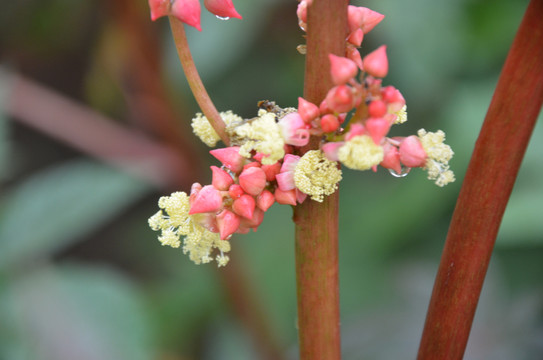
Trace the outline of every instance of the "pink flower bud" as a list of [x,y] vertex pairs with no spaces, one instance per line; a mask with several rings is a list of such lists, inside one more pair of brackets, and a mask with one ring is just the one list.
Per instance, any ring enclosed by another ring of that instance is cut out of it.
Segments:
[[[207,10],[216,15],[223,18],[237,18],[242,19],[241,15],[236,11],[233,4],[231,0],[204,0],[204,4]],[[175,0],[178,1],[180,0]]]
[[356,63],[349,59],[344,57],[340,57],[333,54],[329,54],[330,68],[332,79],[335,85],[343,85],[356,76],[358,72],[358,69]]
[[362,23],[361,27],[365,35],[369,32],[378,24],[384,19],[385,15],[379,13],[368,8],[362,7],[360,7],[360,11],[362,15]]
[[294,171],[300,159],[300,156],[295,155],[291,154],[286,154],[283,160],[283,161],[280,172],[282,173],[290,171]]
[[392,113],[399,111],[405,104],[405,100],[403,96],[399,90],[392,86],[386,86],[381,90],[383,100],[388,103],[388,111]]
[[334,87],[330,89],[325,99],[326,103],[328,107],[336,112],[341,113],[348,112],[352,109],[353,105],[354,99],[352,91],[350,86],[345,85],[340,85]]
[[387,104],[383,101],[378,100],[374,100],[369,104],[368,108],[368,112],[370,116],[370,117],[377,118],[383,117],[387,112]]
[[295,188],[294,176],[294,172],[292,171],[288,171],[276,175],[276,180],[279,188],[283,191],[287,191],[291,190]]
[[318,107],[314,104],[308,101],[299,96],[298,101],[298,112],[301,117],[305,123],[309,123],[320,115],[320,111]]
[[394,170],[398,175],[402,172],[401,168],[400,159],[400,155],[398,149],[394,146],[387,142],[383,147],[384,151],[384,157],[382,161],[379,165],[385,168]]
[[266,175],[264,171],[260,168],[256,167],[252,167],[243,171],[239,176],[239,183],[242,189],[247,193],[254,196],[260,194],[266,185]]
[[219,213],[216,218],[217,223],[217,227],[218,227],[221,240],[227,240],[233,233],[237,231],[240,225],[241,221],[240,217],[232,212],[226,209],[225,209]]
[[257,196],[256,205],[258,208],[265,212],[266,211],[272,206],[275,201],[275,198],[273,194],[268,190],[263,190],[262,193]]
[[151,13],[151,19],[154,21],[160,17],[168,15],[170,11],[171,4],[170,0],[148,0],[149,5]]
[[363,61],[364,71],[373,76],[381,78],[386,77],[388,70],[388,61],[386,53],[386,45],[383,45],[378,48],[369,54],[364,57]]
[[301,117],[296,111],[285,116],[280,120],[279,119],[278,125],[280,126],[283,138],[286,144],[297,146],[305,146],[309,141],[310,134],[306,124]]
[[243,170],[253,167],[260,167],[261,165],[260,163],[255,161],[256,162],[251,162],[247,164],[246,163],[243,167]]
[[306,1],[302,1],[298,4],[297,11],[297,16],[300,22],[303,23],[307,23],[307,3]]
[[327,103],[325,98],[320,104],[319,107],[320,114],[325,114],[332,113],[333,111],[333,110],[329,108]]
[[327,114],[320,118],[320,124],[323,131],[323,132],[328,133],[336,131],[339,127],[339,121],[337,117],[332,114]]
[[232,178],[228,173],[221,169],[215,166],[211,166],[212,173],[212,185],[218,190],[226,191],[235,182]]
[[232,199],[236,199],[243,195],[245,193],[239,184],[234,184],[232,185],[231,185],[228,191],[229,195]]
[[331,161],[339,161],[338,156],[338,152],[340,147],[341,147],[346,143],[344,142],[329,142],[324,144],[321,148],[321,149],[324,153],[327,159]]
[[298,189],[296,189],[296,199],[299,204],[303,203],[307,197],[307,194],[304,193]]
[[264,217],[264,213],[261,209],[257,208],[256,208],[253,215],[252,219],[241,218],[240,230],[251,228],[252,228],[255,232],[257,228],[262,222]]
[[356,30],[357,29],[362,27],[363,21],[363,14],[361,10],[361,7],[358,7],[353,5],[349,5],[348,8],[348,21],[349,29],[351,32]]
[[348,141],[352,139],[353,137],[367,134],[367,131],[363,125],[359,123],[356,123],[351,125],[349,132],[345,135],[345,140]]
[[364,34],[364,33],[361,28],[355,29],[357,30],[352,31],[347,39],[348,42],[356,47],[360,47],[363,40]]
[[363,71],[364,69],[362,59],[360,53],[355,47],[351,46],[347,46],[346,49],[346,57],[355,62],[358,67]]
[[237,214],[243,217],[248,219],[252,219],[256,204],[255,200],[252,196],[245,194],[240,197],[233,202],[232,206],[232,210]]
[[274,181],[276,176],[280,171],[281,167],[281,163],[277,162],[271,165],[262,165],[261,168],[265,173],[266,175],[266,179],[269,183],[270,182]]
[[196,195],[190,207],[189,213],[190,215],[199,213],[214,212],[219,211],[222,207],[222,197],[219,191],[211,185],[207,185],[202,188]]
[[201,32],[200,19],[200,4],[198,0],[177,0],[172,3],[171,9],[171,14],[178,19],[186,24],[194,27]]
[[401,143],[399,148],[400,158],[401,163],[408,167],[424,167],[426,163],[427,155],[419,140],[417,136],[412,135],[404,139]]
[[275,200],[280,204],[282,204],[296,206],[296,190],[294,189],[288,191],[284,191],[278,188],[275,191],[274,196],[275,194]]
[[222,148],[211,150],[210,154],[216,158],[227,168],[231,171],[235,173],[239,173],[243,168],[245,162],[245,158],[239,154],[239,146],[231,146],[233,147]]
[[388,133],[392,123],[383,118],[369,118],[365,123],[365,127],[369,134],[372,138],[375,144],[380,144],[381,141],[386,135]]

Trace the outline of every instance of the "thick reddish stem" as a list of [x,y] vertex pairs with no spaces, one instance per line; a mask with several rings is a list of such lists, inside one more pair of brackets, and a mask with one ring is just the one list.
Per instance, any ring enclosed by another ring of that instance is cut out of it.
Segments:
[[418,356],[418,360],[453,359],[462,359],[465,350],[477,304],[500,223],[532,131],[543,101],[543,0],[531,0],[507,58],[467,171],[452,220],[433,291]]
[[[296,225],[296,262],[300,359],[317,359],[336,360],[341,358],[340,343],[339,291],[338,276],[338,191],[320,203],[308,199],[302,204],[295,207],[294,218]],[[304,97],[309,101],[319,104],[333,85],[330,76],[328,53],[344,56],[347,25],[347,0],[316,0],[308,10],[307,46]],[[319,138],[314,138],[305,150],[318,148]]]
[[228,146],[230,142],[225,128],[225,124],[210,98],[204,86],[198,73],[191,54],[185,32],[183,23],[171,15],[169,18],[171,28],[179,58],[191,90],[203,113],[206,117],[223,142]]

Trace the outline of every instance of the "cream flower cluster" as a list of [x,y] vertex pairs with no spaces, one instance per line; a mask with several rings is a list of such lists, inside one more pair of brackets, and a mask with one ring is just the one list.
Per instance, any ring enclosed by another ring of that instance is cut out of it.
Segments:
[[322,151],[318,150],[310,150],[303,155],[296,166],[294,173],[294,180],[296,188],[308,195],[315,201],[322,202],[325,195],[329,195],[335,192],[339,185],[337,185],[342,178],[342,173],[338,166],[337,162],[334,162],[327,159]]
[[428,132],[424,129],[420,129],[417,134],[424,149],[428,157],[427,158],[425,166],[428,172],[428,179],[435,180],[436,185],[442,187],[455,180],[454,173],[449,168],[448,162],[450,161],[454,154],[450,146],[444,143],[445,137],[445,133],[439,129],[437,132]]

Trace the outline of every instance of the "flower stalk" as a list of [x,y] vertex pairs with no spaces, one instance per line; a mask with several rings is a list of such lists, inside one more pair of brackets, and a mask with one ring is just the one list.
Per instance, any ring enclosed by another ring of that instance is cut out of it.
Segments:
[[[296,244],[296,262],[300,359],[340,359],[340,333],[338,267],[338,191],[324,198],[324,202],[307,201],[296,206],[294,213]],[[347,0],[318,0],[308,7],[308,19],[306,65],[304,91],[304,98],[312,103],[319,104],[334,85],[330,76],[322,76],[330,73],[330,65],[329,54],[343,56],[345,52],[345,40],[347,32]],[[319,138],[312,138],[303,152],[318,148]]]
[[531,0],[508,55],[471,159],[452,219],[435,283],[418,355],[418,360],[441,359],[462,359],[464,353],[482,286],[500,224],[531,134],[543,102],[543,25],[543,0]]
[[230,146],[230,141],[226,131],[226,126],[220,115],[209,96],[202,82],[195,65],[189,47],[183,23],[178,19],[173,16],[169,16],[170,24],[178,55],[191,90],[201,110],[225,145]]

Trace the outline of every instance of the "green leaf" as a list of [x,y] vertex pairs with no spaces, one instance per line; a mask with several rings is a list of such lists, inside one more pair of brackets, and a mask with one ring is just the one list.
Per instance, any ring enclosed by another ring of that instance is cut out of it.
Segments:
[[149,188],[141,182],[127,175],[90,161],[76,161],[39,173],[16,187],[5,199],[3,213],[0,219],[0,270],[34,259],[48,256],[78,240],[91,231],[107,222],[146,193]]
[[7,292],[0,294],[0,317],[5,320],[0,326],[0,358],[13,360],[20,359],[67,360],[78,359],[93,360],[116,359],[146,360],[154,358],[152,354],[151,330],[139,292],[129,281],[116,272],[102,268],[90,268],[72,265],[59,268],[44,268],[24,276],[7,285]]

